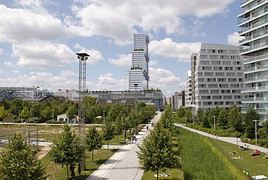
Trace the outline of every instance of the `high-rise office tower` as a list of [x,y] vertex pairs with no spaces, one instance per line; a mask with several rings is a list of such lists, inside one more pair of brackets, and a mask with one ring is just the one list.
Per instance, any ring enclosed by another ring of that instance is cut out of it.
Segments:
[[241,106],[241,91],[243,84],[243,68],[242,61],[239,55],[239,48],[235,46],[215,44],[201,44],[200,52],[196,55],[195,74],[195,85],[194,89],[195,99],[195,107],[198,109],[205,109],[217,107],[229,107],[234,105]]
[[185,106],[187,107],[191,107],[192,105],[192,82],[191,71],[188,71],[187,74],[187,79],[185,83]]
[[133,91],[140,90],[145,90],[149,89],[149,70],[148,66],[149,60],[148,51],[148,47],[149,39],[147,34],[134,34],[134,49],[132,53],[132,65],[129,71],[129,90]]
[[244,82],[244,88],[242,92],[245,97],[242,102],[244,107],[241,112],[246,112],[250,108],[254,108],[260,115],[262,119],[267,118],[268,110],[268,0],[243,0],[240,6],[242,8],[242,12],[238,16],[239,35],[244,37],[244,39],[240,41],[240,54],[243,58],[244,70],[245,77]]

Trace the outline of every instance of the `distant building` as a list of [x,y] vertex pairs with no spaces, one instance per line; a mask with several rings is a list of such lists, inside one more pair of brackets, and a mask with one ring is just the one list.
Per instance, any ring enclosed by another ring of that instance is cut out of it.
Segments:
[[70,89],[58,89],[58,91],[54,92],[54,96],[59,97],[63,97],[73,101],[78,101],[79,96],[78,95],[78,91],[74,89],[68,90]]
[[148,64],[149,60],[148,51],[148,47],[149,39],[147,34],[134,34],[134,49],[132,53],[132,65],[129,71],[129,90],[131,91],[148,90],[149,88],[149,69]]
[[177,93],[176,91],[174,95],[172,95],[171,105],[174,112],[175,111],[180,108],[180,107],[185,106],[185,91],[178,91]]
[[188,71],[187,74],[187,78],[185,84],[185,106],[188,107],[192,106],[193,105],[192,98],[192,80],[191,71]]
[[89,91],[87,95],[88,96],[94,97],[96,98],[98,103],[118,103],[128,105],[133,105],[140,102],[143,102],[147,104],[154,104],[157,110],[163,110],[164,103],[163,94],[160,90],[145,90],[143,91]]
[[195,72],[195,88],[194,86],[195,94],[195,104],[197,109],[205,109],[217,107],[229,107],[235,105],[241,107],[241,101],[242,99],[241,92],[243,85],[243,76],[244,78],[242,60],[239,55],[239,48],[235,46],[215,44],[202,44],[201,47],[200,52],[197,54]]
[[240,41],[240,54],[243,58],[244,70],[245,78],[244,83],[244,87],[242,93],[245,97],[242,102],[243,106],[242,113],[245,113],[248,109],[252,108],[256,110],[260,115],[262,119],[267,119],[268,111],[268,35],[268,27],[267,20],[268,16],[267,12],[268,8],[268,1],[264,0],[244,0],[240,5],[242,11],[239,13],[238,17],[239,35],[245,38]]
[[195,105],[195,77],[196,65],[197,57],[198,53],[193,53],[191,56],[191,95],[192,93],[191,101],[191,105]]
[[48,91],[49,90],[44,90],[37,87],[0,87],[0,101],[4,99],[12,99],[16,98],[24,100],[38,100],[50,95],[54,94],[53,93]]

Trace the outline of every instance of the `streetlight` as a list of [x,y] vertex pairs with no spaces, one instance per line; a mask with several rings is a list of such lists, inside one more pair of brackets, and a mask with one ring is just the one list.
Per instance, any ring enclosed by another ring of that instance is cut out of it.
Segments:
[[253,120],[255,124],[255,140],[256,142],[255,142],[257,146],[257,125],[258,120]]
[[213,117],[214,121],[214,125],[215,137],[216,135],[216,122],[215,115]]

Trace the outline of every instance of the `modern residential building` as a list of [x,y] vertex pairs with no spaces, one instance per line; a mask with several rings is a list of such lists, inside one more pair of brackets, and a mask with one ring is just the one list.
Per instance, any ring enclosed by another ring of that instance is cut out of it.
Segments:
[[198,55],[197,53],[193,53],[191,56],[191,90],[192,92],[191,95],[192,93],[191,102],[192,100],[191,104],[194,105],[195,105],[195,75],[197,55]]
[[193,105],[192,98],[192,80],[191,71],[188,71],[187,74],[187,79],[185,83],[185,106],[187,107],[191,107]]
[[180,108],[180,107],[185,106],[185,91],[178,91],[173,95],[172,96],[172,101],[171,105],[174,112],[175,111]]
[[50,95],[54,94],[45,89],[42,89],[38,87],[0,87],[0,101],[4,99],[12,99],[16,98],[24,100],[38,100]]
[[201,48],[199,52],[196,57],[195,78],[195,104],[196,110],[200,108],[205,109],[217,107],[229,107],[235,105],[241,107],[241,90],[243,86],[243,66],[242,61],[239,55],[239,48],[235,46],[215,44],[201,44]]
[[243,106],[242,112],[246,112],[250,108],[255,108],[260,115],[262,119],[266,119],[268,112],[268,0],[244,0],[241,4],[242,12],[238,16],[239,35],[245,38],[240,41],[240,54],[243,58],[244,70],[245,77],[244,82],[244,88],[242,92],[245,98],[242,102],[244,107]]
[[132,53],[132,65],[129,71],[129,90],[132,91],[148,90],[149,88],[149,71],[148,62],[149,64],[148,47],[149,39],[147,34],[134,34],[134,49]]

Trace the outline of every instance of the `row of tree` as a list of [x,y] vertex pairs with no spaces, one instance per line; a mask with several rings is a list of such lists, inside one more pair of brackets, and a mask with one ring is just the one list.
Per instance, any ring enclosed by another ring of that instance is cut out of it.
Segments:
[[[205,128],[214,128],[214,124],[217,129],[222,130],[230,132],[236,132],[240,135],[246,138],[253,139],[255,138],[255,125],[253,120],[259,120],[260,118],[259,114],[254,109],[250,109],[244,114],[242,114],[240,108],[236,106],[233,106],[229,108],[220,108],[218,107],[210,109],[205,110],[199,109],[196,115],[194,116],[189,109],[184,108],[180,108],[175,114],[176,118],[185,118],[188,123],[193,123],[201,126]],[[258,127],[258,135],[261,141],[265,141],[268,137],[268,121],[263,122],[261,127]],[[268,145],[268,141],[266,140],[267,145]]]
[[172,140],[172,136],[171,132],[173,128],[173,119],[171,107],[167,106],[161,118],[159,123],[157,123],[154,129],[150,133],[143,141],[141,146],[139,146],[140,151],[138,154],[139,160],[142,167],[145,171],[152,171],[156,173],[157,180],[159,179],[160,172],[164,171],[168,168],[180,168],[180,162],[178,157],[178,153],[175,149]]
[[[29,122],[46,122],[50,120],[57,120],[57,115],[66,113],[69,119],[73,119],[78,113],[78,106],[77,102],[73,102],[68,100],[59,99],[55,98],[47,101],[35,102],[24,101],[20,99],[7,100],[3,100],[0,104],[0,121],[5,120],[3,119],[14,120],[19,123],[22,120]],[[154,107],[150,106],[147,106],[143,103],[138,103],[138,105],[130,105],[128,106],[120,104],[101,104],[97,103],[96,99],[91,97],[84,97],[81,107],[83,112],[85,113],[85,123],[101,123],[104,118],[100,119],[96,117],[103,117],[110,121],[115,121],[122,116],[126,116],[135,109],[135,113],[143,123],[144,122],[151,117],[151,111],[155,111]]]

